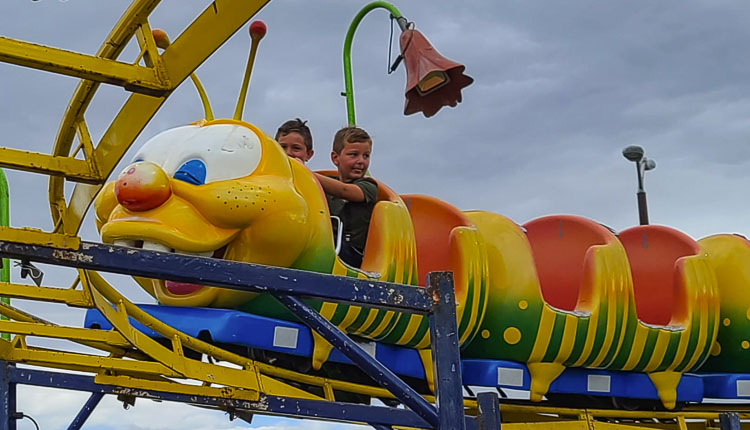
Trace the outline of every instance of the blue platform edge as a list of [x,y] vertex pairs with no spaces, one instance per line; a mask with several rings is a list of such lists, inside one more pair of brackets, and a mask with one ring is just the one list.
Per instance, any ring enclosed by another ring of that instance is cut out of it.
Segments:
[[[143,304],[138,307],[163,322],[193,337],[208,333],[213,342],[233,344],[307,357],[312,356],[313,340],[310,329],[302,323],[279,320],[233,310],[206,308],[177,307]],[[549,392],[554,393],[606,396],[647,399],[658,399],[657,392],[647,374],[578,368],[568,368],[550,385]],[[500,360],[464,359],[462,363],[462,377],[464,385],[508,388],[528,391],[530,387],[530,373],[523,363]],[[704,397],[715,398],[750,398],[750,375],[734,374],[686,375],[682,377],[677,390],[677,400],[683,402],[700,402]],[[371,342],[359,343],[364,349],[396,374],[423,379],[424,369],[416,350]],[[84,327],[108,330],[113,327],[96,309],[86,311]],[[330,354],[329,361],[350,364],[350,360],[335,348]],[[150,337],[159,337],[157,333],[131,319],[133,326]]]
[[[648,375],[642,373],[611,371],[595,369],[575,368],[566,368],[560,376],[551,383],[548,392],[564,394],[579,394],[644,399],[658,399],[658,394]],[[530,375],[526,366],[521,363],[506,361],[471,359],[464,359],[462,363],[462,375],[463,383],[467,385],[494,386],[528,391],[530,387]],[[699,402],[703,400],[704,384],[702,378],[691,375],[683,375],[677,389],[677,400],[683,402]]]
[[750,399],[750,374],[700,374],[705,384],[704,396],[708,398],[727,399]]
[[[312,356],[313,340],[310,329],[302,323],[285,321],[232,310],[208,308],[178,307],[142,304],[137,306],[153,317],[190,336],[197,337],[203,333],[207,333],[213,342],[226,343],[308,357]],[[424,379],[424,370],[416,350],[369,342],[359,343],[362,348],[396,374]],[[84,327],[111,330],[111,325],[97,309],[91,309],[86,312]],[[332,349],[328,361],[351,364],[353,363],[337,349]],[[157,333],[130,318],[131,324],[149,337],[162,337]]]

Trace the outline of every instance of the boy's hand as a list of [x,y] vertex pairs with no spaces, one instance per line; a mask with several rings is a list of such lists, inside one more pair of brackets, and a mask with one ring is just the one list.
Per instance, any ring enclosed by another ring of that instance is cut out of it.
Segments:
[[365,201],[365,196],[361,188],[356,185],[345,183],[335,179],[316,173],[315,175],[326,193],[338,198],[340,198],[352,202],[361,202]]

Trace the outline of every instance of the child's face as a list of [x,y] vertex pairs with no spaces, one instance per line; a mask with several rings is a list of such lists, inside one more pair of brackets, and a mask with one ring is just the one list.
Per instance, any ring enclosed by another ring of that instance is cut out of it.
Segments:
[[371,142],[347,142],[339,155],[332,151],[331,156],[332,162],[337,166],[340,179],[343,182],[351,182],[364,176],[370,164]]
[[313,155],[313,151],[312,149],[308,151],[303,138],[299,133],[293,131],[279,137],[278,142],[289,157],[296,158],[302,161],[303,163],[308,161]]

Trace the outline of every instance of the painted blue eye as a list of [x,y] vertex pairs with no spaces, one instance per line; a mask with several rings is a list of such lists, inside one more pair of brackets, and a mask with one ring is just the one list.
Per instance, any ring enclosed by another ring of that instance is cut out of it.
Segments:
[[195,185],[201,185],[205,184],[206,174],[206,166],[203,161],[195,159],[185,162],[175,173],[173,178]]

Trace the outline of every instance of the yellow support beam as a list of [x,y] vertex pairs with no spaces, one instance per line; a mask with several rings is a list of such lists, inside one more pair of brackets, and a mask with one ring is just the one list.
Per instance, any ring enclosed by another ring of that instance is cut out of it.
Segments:
[[93,171],[88,161],[67,157],[55,156],[41,153],[4,147],[0,147],[0,167],[48,175],[53,175],[65,177],[75,182],[80,182],[92,184],[99,184],[104,181],[97,173]]
[[[73,338],[68,338],[70,341],[99,350],[107,352],[113,356],[120,357],[128,357],[137,360],[148,360],[149,358],[144,354],[131,348],[122,348],[115,346],[94,341],[81,340]],[[16,322],[30,323],[52,327],[59,327],[57,325],[30,314],[4,303],[0,302],[0,314],[3,315]]]
[[73,251],[78,249],[80,245],[80,238],[74,235],[68,235],[44,232],[38,229],[32,228],[17,228],[0,226],[0,241],[18,242],[26,244],[35,245],[50,246],[58,248],[64,248]]
[[11,362],[70,370],[97,373],[105,369],[120,373],[129,374],[172,377],[182,377],[183,375],[172,370],[160,363],[147,361],[92,355],[63,351],[57,351],[26,347],[14,347],[10,342],[0,339],[0,359]]
[[155,69],[126,63],[51,47],[8,38],[0,37],[0,61],[8,63],[98,82],[121,86],[130,91],[159,96],[173,89],[168,81],[160,79]]
[[46,325],[35,323],[0,320],[0,332],[24,335],[63,339],[78,341],[99,342],[114,346],[126,348],[132,348],[131,344],[125,340],[123,336],[116,332],[110,331],[58,326]]
[[99,384],[110,385],[121,387],[137,389],[145,389],[181,394],[212,397],[233,399],[251,401],[256,401],[260,398],[258,392],[250,390],[240,390],[229,387],[213,387],[197,385],[187,385],[165,380],[164,381],[142,380],[126,376],[113,376],[100,374],[95,377],[95,382]]
[[82,290],[76,290],[48,287],[41,287],[12,283],[0,282],[0,297],[17,298],[56,303],[63,303],[69,306],[76,307],[91,308],[93,304],[88,295]]

